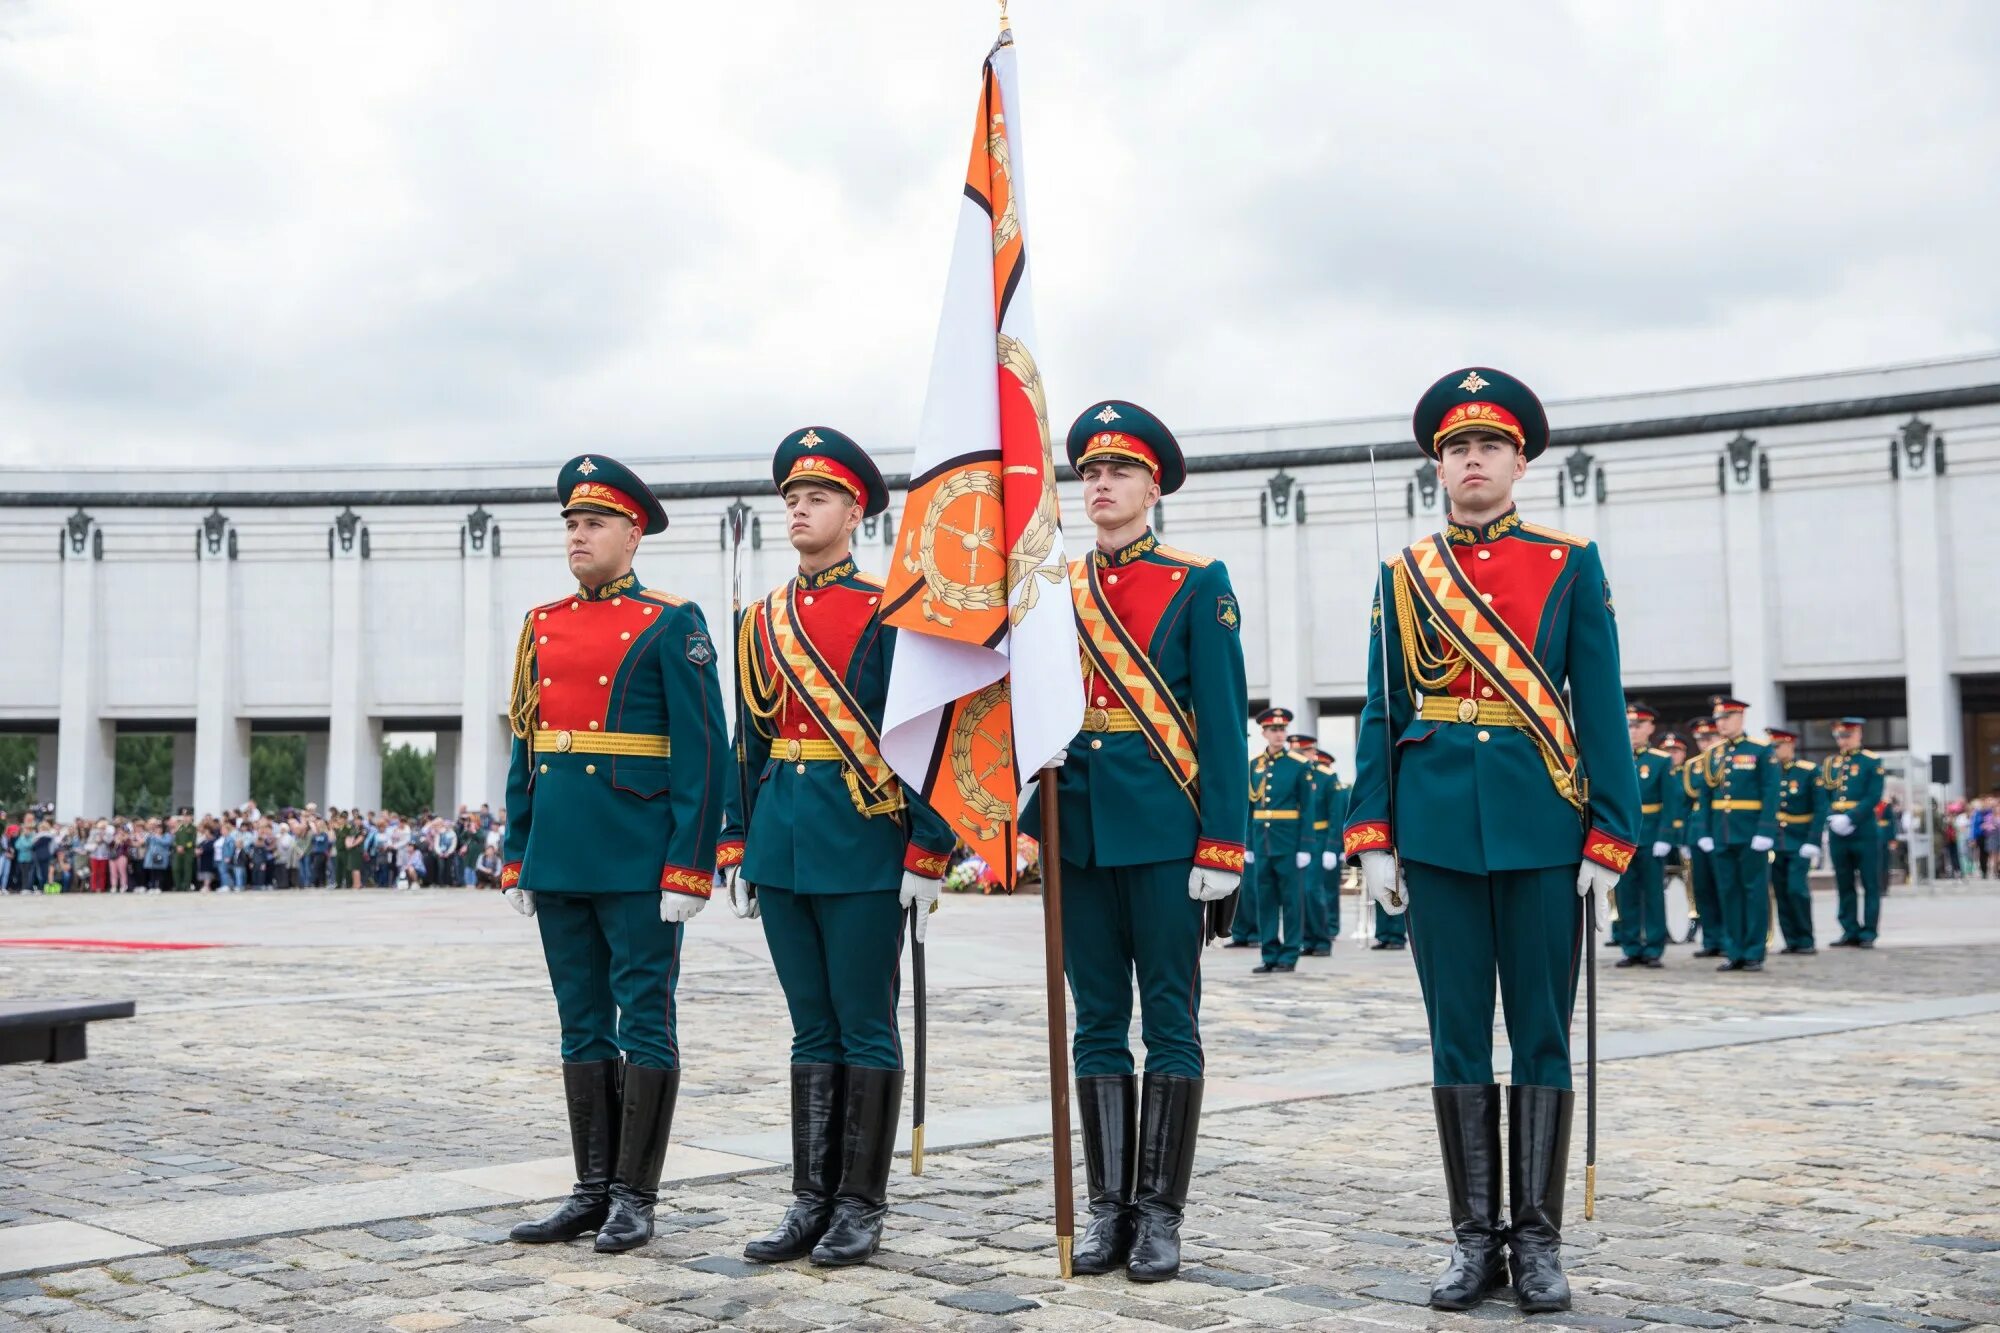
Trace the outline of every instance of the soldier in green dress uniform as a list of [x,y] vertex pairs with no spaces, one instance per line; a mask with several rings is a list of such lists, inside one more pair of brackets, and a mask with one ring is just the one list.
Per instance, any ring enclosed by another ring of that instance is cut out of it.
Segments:
[[820,1267],[866,1262],[879,1248],[904,1079],[898,1013],[903,912],[914,907],[917,937],[923,939],[955,838],[942,819],[908,792],[882,759],[879,743],[896,631],[881,621],[882,583],[858,570],[850,549],[857,525],[887,508],[890,494],[875,463],[851,438],[827,426],[786,435],[774,455],[773,478],[786,503],[788,535],[800,558],[800,573],[748,610],[738,631],[735,660],[748,730],[738,729],[737,751],[748,775],[751,807],[747,818],[734,785],[718,858],[736,916],[760,917],[794,1027],[790,1071],[794,1198],[776,1230],[746,1245],[745,1257],[762,1263],[809,1257]]
[[1306,870],[1315,863],[1312,823],[1318,807],[1312,760],[1287,744],[1286,731],[1295,717],[1290,710],[1280,707],[1267,709],[1258,719],[1267,747],[1251,764],[1249,787],[1252,825],[1248,857],[1261,936],[1261,963],[1252,971],[1261,974],[1294,973],[1302,945]]
[[[1085,667],[1083,728],[1058,758],[1057,799],[1062,863],[1064,966],[1077,1012],[1072,1054],[1088,1181],[1089,1224],[1072,1257],[1076,1274],[1106,1273],[1120,1267],[1136,1282],[1164,1281],[1179,1272],[1181,1229],[1197,1141],[1205,1068],[1199,1023],[1201,956],[1214,913],[1239,894],[1245,859],[1248,777],[1243,725],[1248,712],[1238,604],[1222,562],[1162,544],[1148,526],[1151,508],[1183,483],[1187,470],[1177,441],[1162,421],[1134,403],[1109,399],[1079,415],[1066,437],[1067,457],[1083,482],[1084,509],[1095,529],[1095,548],[1070,564],[1071,587]],[[1136,990],[1146,1053],[1143,1080],[1136,1079],[1129,1037]],[[1044,793],[1038,782],[1021,825],[1036,828]]]
[[1318,792],[1319,811],[1314,823],[1319,870],[1308,867],[1305,873],[1309,887],[1305,917],[1305,955],[1329,957],[1340,932],[1340,882],[1344,858],[1341,849],[1348,788],[1338,780],[1334,757],[1323,750],[1314,750],[1315,781]]
[[1780,771],[1779,843],[1772,856],[1772,884],[1785,954],[1816,955],[1808,872],[1817,866],[1828,802],[1816,765],[1796,759],[1797,731],[1773,726],[1767,735]]
[[[1658,737],[1658,747],[1669,756],[1669,767],[1662,791],[1663,806],[1659,828],[1660,838],[1668,844],[1668,850],[1662,859],[1663,873],[1678,869],[1683,900],[1688,907],[1689,931],[1699,928],[1693,913],[1691,889],[1688,881],[1687,828],[1687,801],[1682,782],[1688,747],[1686,739],[1671,729]],[[1667,945],[1686,942],[1685,934],[1678,937],[1672,929],[1670,909]]]
[[[1357,769],[1345,839],[1381,912],[1411,915],[1411,942],[1430,1025],[1436,1115],[1455,1240],[1451,1261],[1431,1289],[1433,1307],[1467,1310],[1512,1276],[1522,1310],[1567,1310],[1571,1298],[1559,1254],[1572,1105],[1569,1029],[1589,899],[1610,891],[1632,862],[1640,820],[1633,764],[1622,727],[1624,708],[1613,598],[1594,543],[1523,520],[1511,501],[1515,483],[1548,442],[1543,406],[1521,381],[1485,366],[1452,371],[1424,394],[1412,421],[1417,444],[1434,459],[1451,508],[1443,531],[1408,546],[1380,569],[1370,633],[1368,694],[1357,739]],[[1510,1226],[1500,1221],[1501,1101],[1492,1062],[1496,975],[1514,1064],[1508,1093]]]
[[1717,893],[1713,857],[1699,846],[1708,790],[1702,775],[1706,755],[1721,742],[1712,717],[1692,719],[1688,725],[1698,751],[1682,765],[1680,779],[1682,798],[1680,806],[1684,818],[1689,867],[1689,898],[1694,917],[1687,935],[1690,943],[1698,937],[1703,945],[1692,956],[1696,958],[1723,957],[1727,947],[1726,921]]
[[1761,972],[1770,926],[1769,855],[1777,844],[1779,772],[1770,747],[1743,734],[1748,703],[1730,697],[1717,700],[1715,721],[1719,742],[1703,756],[1700,781],[1704,789],[1697,845],[1710,856],[1716,892],[1723,912],[1725,961],[1716,970]]
[[631,564],[642,536],[665,528],[667,517],[645,482],[610,458],[584,456],[564,465],[557,483],[575,592],[533,608],[523,620],[508,713],[513,731],[501,886],[516,910],[536,918],[561,1022],[564,1087],[577,1179],[572,1195],[549,1217],[513,1228],[516,1241],[557,1243],[595,1231],[598,1252],[626,1251],[649,1240],[679,1084],[675,998],[684,923],[702,909],[710,895],[724,807],[727,737],[713,642],[697,604],[641,585]]
[[1632,703],[1625,710],[1640,798],[1639,850],[1617,887],[1619,939],[1625,955],[1615,966],[1660,968],[1667,939],[1664,886],[1664,861],[1671,849],[1663,824],[1668,786],[1671,780],[1671,756],[1650,744],[1658,713],[1645,703]]
[[172,836],[171,877],[173,890],[185,892],[194,886],[198,836],[198,830],[191,808],[183,807],[176,821]]
[[[1830,859],[1836,882],[1841,936],[1833,942],[1834,947],[1872,948],[1878,933],[1884,873],[1882,830],[1875,813],[1883,794],[1883,765],[1877,754],[1861,747],[1865,719],[1855,716],[1838,718],[1832,729],[1838,750],[1821,764],[1820,781],[1827,798]],[[1857,876],[1861,887],[1857,903]]]

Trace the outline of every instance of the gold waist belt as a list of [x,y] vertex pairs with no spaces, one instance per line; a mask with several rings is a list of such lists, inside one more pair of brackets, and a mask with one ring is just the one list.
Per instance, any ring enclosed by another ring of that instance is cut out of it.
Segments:
[[1725,811],[1759,811],[1763,808],[1761,800],[1729,799],[1718,799],[1710,803],[1710,809]]
[[1255,810],[1252,817],[1257,820],[1271,821],[1275,820],[1282,821],[1296,820],[1300,818],[1299,812],[1291,810]]
[[1130,710],[1123,707],[1091,707],[1085,711],[1082,727],[1083,732],[1104,733],[1137,733],[1140,729],[1137,718]]
[[1524,720],[1518,710],[1509,702],[1502,700],[1479,700],[1432,696],[1423,700],[1418,714],[1427,721],[1473,723],[1490,726],[1523,727]]
[[542,728],[534,732],[533,747],[537,753],[577,753],[661,757],[670,757],[670,741],[668,737],[634,733],[618,733],[594,731],[557,730]]
[[783,758],[786,762],[840,760],[845,757],[836,743],[830,740],[807,740],[791,739],[781,743],[773,742],[771,754],[773,758]]
[[1642,804],[1641,809],[1641,814],[1651,814],[1660,813],[1663,808],[1663,803],[1653,803],[1649,804]]
[[1790,814],[1781,812],[1778,817],[1781,824],[1792,825],[1810,823],[1813,817],[1810,813],[1802,814]]
[[1845,812],[1856,808],[1859,803],[1853,800],[1839,800],[1832,803],[1832,810],[1839,812]]

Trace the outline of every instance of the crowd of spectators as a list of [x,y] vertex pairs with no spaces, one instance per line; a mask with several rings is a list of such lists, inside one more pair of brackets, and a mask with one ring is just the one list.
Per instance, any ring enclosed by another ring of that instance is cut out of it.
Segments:
[[18,893],[284,890],[295,888],[499,887],[504,820],[487,806],[460,808],[455,818],[424,812],[410,818],[393,812],[319,811],[315,803],[266,815],[254,803],[218,814],[197,816],[189,809],[168,817],[57,821],[47,809],[30,809],[17,816],[0,809],[0,892]]

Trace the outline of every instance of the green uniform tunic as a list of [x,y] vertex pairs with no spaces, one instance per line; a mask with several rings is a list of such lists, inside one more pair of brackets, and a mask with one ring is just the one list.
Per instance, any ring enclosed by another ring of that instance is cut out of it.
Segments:
[[[1880,758],[1871,751],[1860,749],[1831,756],[1821,765],[1820,780],[1828,800],[1830,858],[1836,881],[1841,942],[1873,941],[1877,937],[1884,877],[1883,833],[1874,813],[1883,796],[1883,770]],[[1844,834],[1832,825],[1832,815],[1845,814],[1851,822],[1852,831]]]
[[1702,756],[1698,755],[1685,762],[1679,771],[1683,796],[1681,808],[1684,813],[1689,865],[1689,898],[1699,926],[1699,935],[1704,951],[1727,955],[1728,951],[1726,921],[1717,892],[1713,858],[1697,846],[1705,820],[1705,803],[1708,790],[1701,776]]
[[1667,840],[1663,824],[1673,771],[1669,754],[1650,747],[1634,751],[1633,764],[1639,788],[1640,814],[1637,852],[1619,882],[1616,893],[1618,914],[1614,938],[1628,958],[1646,959],[1662,957],[1667,940],[1663,858],[1653,855],[1654,843]]
[[[1724,955],[1734,964],[1763,961],[1770,927],[1769,879],[1771,851],[1775,849],[1778,832],[1779,770],[1769,744],[1741,736],[1721,741],[1704,756],[1697,779],[1703,786],[1701,834],[1713,839],[1711,858],[1716,892],[1724,916]],[[1768,840],[1762,850],[1753,844],[1759,839]]]
[[1779,822],[1781,838],[1772,860],[1772,880],[1779,928],[1787,948],[1798,951],[1815,947],[1809,884],[1809,866],[1801,852],[1804,847],[1820,845],[1828,804],[1825,788],[1819,783],[1817,766],[1796,759],[1781,769]]
[[[1338,780],[1334,765],[1325,762],[1315,766],[1319,810],[1314,822],[1313,862],[1304,872],[1307,888],[1304,911],[1303,944],[1309,950],[1329,948],[1340,932],[1341,831],[1344,827],[1348,788]],[[1335,865],[1330,869],[1324,868],[1324,855],[1329,851],[1336,853]]]
[[[1249,778],[1251,817],[1250,850],[1255,856],[1250,868],[1255,889],[1257,922],[1263,963],[1270,966],[1296,965],[1304,935],[1304,890],[1309,877],[1317,879],[1317,838],[1311,826],[1320,805],[1313,764],[1289,749],[1279,754],[1260,753],[1252,763]],[[1307,854],[1308,867],[1297,865],[1298,854]]]

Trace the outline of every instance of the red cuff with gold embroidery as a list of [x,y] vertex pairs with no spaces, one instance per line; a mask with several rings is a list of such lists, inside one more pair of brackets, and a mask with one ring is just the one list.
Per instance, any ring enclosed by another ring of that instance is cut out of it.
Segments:
[[507,863],[503,866],[500,877],[500,885],[502,889],[512,888],[518,885],[521,876],[522,862],[515,861]]
[[1198,841],[1193,860],[1196,866],[1229,871],[1241,874],[1245,867],[1245,847],[1241,844],[1203,838]]
[[1376,850],[1387,851],[1391,849],[1389,825],[1383,821],[1372,821],[1354,825],[1346,829],[1343,843],[1344,855],[1356,855],[1364,851]]
[[929,879],[940,879],[949,867],[949,854],[931,852],[911,843],[907,848],[903,869]]
[[743,840],[726,840],[718,844],[716,859],[717,868],[722,869],[741,865],[744,858],[745,844]]
[[1623,841],[1593,828],[1585,839],[1584,855],[1587,859],[1623,874],[1627,870],[1636,850],[1635,844]]
[[669,864],[664,868],[660,884],[661,890],[681,893],[706,899],[710,897],[713,885],[712,876],[698,870]]

